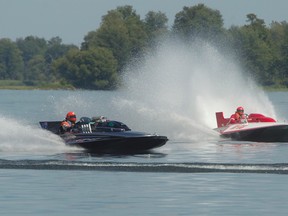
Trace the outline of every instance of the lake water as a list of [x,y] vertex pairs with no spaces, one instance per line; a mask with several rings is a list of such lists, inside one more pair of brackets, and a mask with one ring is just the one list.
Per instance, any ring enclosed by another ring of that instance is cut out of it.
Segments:
[[[212,129],[216,127],[215,112],[220,110],[210,109],[213,123],[209,125],[210,120],[197,121],[191,116],[184,116],[189,111],[184,108],[180,110],[167,106],[167,110],[155,103],[130,96],[121,92],[81,91],[24,91],[0,90],[0,122],[2,126],[0,133],[0,211],[1,215],[145,215],[284,215],[288,214],[288,188],[286,184],[288,180],[288,143],[268,143],[236,142],[220,139]],[[126,155],[94,155],[86,153],[81,150],[67,147],[58,137],[40,129],[38,124],[40,120],[62,120],[68,111],[75,111],[78,117],[85,116],[104,115],[111,119],[122,121],[135,130],[157,133],[168,136],[169,140],[166,145],[154,150],[148,154]],[[288,94],[284,92],[264,93],[270,104],[264,110],[271,104],[280,121],[288,119]]]

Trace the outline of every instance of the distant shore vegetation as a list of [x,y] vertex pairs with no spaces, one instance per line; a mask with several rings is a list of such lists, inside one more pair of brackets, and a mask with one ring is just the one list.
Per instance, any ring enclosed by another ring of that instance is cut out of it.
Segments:
[[34,36],[19,38],[14,41],[8,38],[0,38],[0,89],[79,89],[102,90],[114,90],[121,86],[121,78],[125,65],[142,57],[144,53],[151,50],[165,38],[179,38],[188,43],[199,38],[221,48],[228,47],[244,70],[266,89],[286,89],[288,85],[288,23],[284,21],[278,22],[274,21],[268,25],[254,14],[247,14],[247,25],[225,28],[221,13],[202,4],[184,8],[176,14],[173,25],[169,28],[167,16],[162,12],[149,11],[143,20],[130,5],[121,6],[109,11],[103,16],[100,27],[87,33],[84,37],[80,47],[72,44],[63,44],[61,37],[55,37],[48,40]]

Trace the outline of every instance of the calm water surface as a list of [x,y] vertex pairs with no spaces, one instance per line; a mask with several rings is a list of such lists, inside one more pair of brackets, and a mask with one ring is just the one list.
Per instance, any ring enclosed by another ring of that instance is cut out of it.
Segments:
[[[0,122],[3,128],[0,134],[0,182],[0,211],[1,215],[142,215],[287,215],[288,191],[287,182],[288,158],[288,143],[267,143],[233,142],[220,139],[212,133],[198,128],[196,138],[191,136],[191,131],[182,131],[181,138],[174,133],[176,129],[171,129],[171,125],[162,127],[156,124],[152,127],[150,123],[154,116],[145,114],[148,118],[143,118],[140,114],[148,110],[139,109],[136,113],[127,108],[130,102],[122,99],[121,92],[65,91],[16,91],[0,90]],[[37,122],[41,120],[61,120],[68,110],[73,110],[80,116],[104,115],[112,119],[120,120],[126,123],[132,128],[142,131],[156,132],[169,136],[169,142],[164,146],[148,154],[130,155],[94,155],[88,154],[79,149],[72,149],[65,146],[59,138],[39,129]],[[288,94],[281,92],[268,93],[277,113],[288,119],[286,112],[288,106]]]

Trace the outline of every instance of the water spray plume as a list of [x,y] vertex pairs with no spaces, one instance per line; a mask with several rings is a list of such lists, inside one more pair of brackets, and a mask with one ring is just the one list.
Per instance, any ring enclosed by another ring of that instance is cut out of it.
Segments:
[[42,129],[26,125],[26,124],[17,121],[13,119],[10,119],[0,116],[0,124],[5,125],[0,132],[1,141],[0,146],[0,152],[26,152],[30,154],[34,152],[36,153],[43,152],[47,153],[49,152],[53,153],[62,152],[69,149],[63,142],[60,137]]
[[152,124],[157,132],[166,133],[168,136],[176,139],[185,137],[191,139],[206,138],[208,134],[215,136],[211,129],[216,127],[215,111],[223,111],[228,118],[235,111],[236,107],[243,106],[246,113],[257,112],[265,114],[269,116],[276,117],[273,106],[263,91],[250,79],[246,76],[237,65],[233,62],[231,58],[223,55],[216,48],[205,42],[195,42],[188,45],[183,43],[167,41],[155,50],[155,52],[147,54],[143,61],[132,64],[127,68],[123,79],[125,84],[126,98],[116,101],[117,105],[122,108],[122,114],[126,113],[128,119],[134,118],[131,124],[134,122],[139,129],[139,124],[147,130]]

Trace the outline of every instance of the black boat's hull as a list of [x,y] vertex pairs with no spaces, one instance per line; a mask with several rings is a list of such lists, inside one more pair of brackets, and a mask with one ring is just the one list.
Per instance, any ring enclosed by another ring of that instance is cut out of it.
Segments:
[[86,151],[96,153],[141,153],[165,145],[168,140],[166,136],[153,135],[140,132],[128,131],[122,132],[99,132],[89,133],[67,134],[61,135],[66,144],[67,145],[71,146],[84,148]]
[[64,139],[67,145],[71,146],[75,146],[83,148],[89,152],[98,153],[139,153],[163,146],[167,142],[168,138],[164,136],[150,135],[152,136],[132,137],[99,137],[95,138],[91,137],[77,137],[73,139]]

